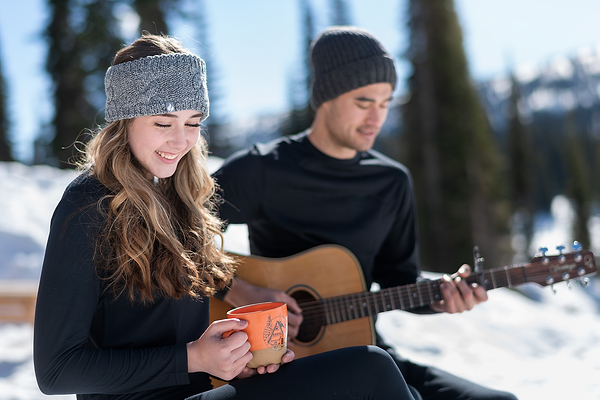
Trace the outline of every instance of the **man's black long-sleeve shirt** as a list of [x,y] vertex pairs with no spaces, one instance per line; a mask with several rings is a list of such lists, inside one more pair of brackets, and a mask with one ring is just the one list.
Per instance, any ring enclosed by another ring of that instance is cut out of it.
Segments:
[[417,263],[417,244],[413,193],[410,175],[404,166],[374,151],[360,152],[353,159],[341,160],[327,156],[314,147],[305,133],[264,144],[255,145],[230,157],[214,175],[221,189],[224,202],[220,207],[220,218],[231,224],[244,223],[248,225],[251,254],[268,257],[286,257],[323,244],[338,244],[352,251],[361,264],[368,288],[374,280],[383,288],[413,283],[419,275]]

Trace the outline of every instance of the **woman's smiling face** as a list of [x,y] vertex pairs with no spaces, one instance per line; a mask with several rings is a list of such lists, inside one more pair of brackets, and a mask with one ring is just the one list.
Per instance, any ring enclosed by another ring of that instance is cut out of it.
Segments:
[[129,142],[132,153],[144,168],[153,176],[160,178],[165,178],[173,175],[181,158],[196,144],[199,138],[201,113],[195,110],[186,110],[163,114],[137,117],[133,119],[128,128]]

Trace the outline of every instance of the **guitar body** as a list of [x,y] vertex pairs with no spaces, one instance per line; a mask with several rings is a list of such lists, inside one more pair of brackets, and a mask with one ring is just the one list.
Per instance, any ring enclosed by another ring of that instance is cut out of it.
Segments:
[[[303,316],[314,311],[314,307],[305,309],[302,304],[310,304],[312,300],[319,300],[342,295],[367,291],[363,273],[356,257],[349,251],[341,246],[331,245],[322,245],[290,257],[276,259],[253,256],[245,256],[233,255],[241,261],[236,274],[239,278],[254,285],[283,291],[295,298],[303,309]],[[353,346],[375,344],[375,328],[372,316],[337,323],[320,325],[302,334],[303,328],[297,339],[293,339],[290,347],[299,358],[335,349]],[[210,307],[210,320],[226,319],[226,311],[231,309],[231,305],[213,298]]]

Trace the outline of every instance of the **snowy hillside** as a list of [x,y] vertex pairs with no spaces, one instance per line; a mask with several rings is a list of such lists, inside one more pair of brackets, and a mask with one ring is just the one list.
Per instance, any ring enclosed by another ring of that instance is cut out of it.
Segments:
[[[600,43],[595,47],[582,48],[570,56],[558,56],[539,66],[524,65],[515,69],[514,73],[518,83],[521,96],[519,111],[522,117],[527,119],[534,113],[545,112],[563,114],[576,109],[586,109],[597,108],[600,103]],[[511,84],[510,77],[505,75],[480,83],[479,88],[482,100],[487,110],[492,125],[496,131],[502,132],[504,128],[506,107],[511,91]]]

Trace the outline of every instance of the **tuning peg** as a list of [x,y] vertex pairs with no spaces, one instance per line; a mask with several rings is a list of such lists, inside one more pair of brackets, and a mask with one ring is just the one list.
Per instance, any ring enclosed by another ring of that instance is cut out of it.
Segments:
[[578,279],[581,286],[581,287],[585,287],[589,285],[590,280],[586,277],[583,276],[586,272],[584,268],[580,267],[577,271],[577,274],[580,276],[579,279]]
[[572,250],[573,250],[575,254],[574,257],[575,262],[581,262],[583,257],[582,256],[579,252],[581,251],[582,247],[581,243],[577,242],[579,241],[574,241],[572,246]]
[[566,259],[562,252],[565,248],[565,246],[561,245],[557,246],[556,247],[556,248],[559,252],[559,256],[558,258],[559,262],[563,263],[567,260]]
[[549,284],[554,294],[556,294],[556,290],[554,286],[555,281],[553,277],[552,276],[548,276],[545,281],[548,286]]
[[540,247],[538,251],[539,251],[541,257],[543,257],[542,262],[544,264],[548,264],[549,260],[546,256],[545,254],[548,250],[548,248],[546,247]]
[[565,281],[568,288],[571,289],[571,286],[570,281],[571,277],[569,273],[566,272],[562,274],[562,280]]

